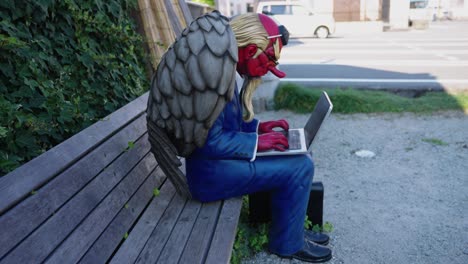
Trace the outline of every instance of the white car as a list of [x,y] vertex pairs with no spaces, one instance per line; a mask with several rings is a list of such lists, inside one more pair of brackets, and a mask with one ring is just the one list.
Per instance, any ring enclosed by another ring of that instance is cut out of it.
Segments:
[[276,1],[272,2],[258,2],[257,13],[262,13],[271,16],[280,24],[284,25],[289,32],[291,37],[311,37],[315,36],[319,38],[326,38],[335,32],[335,21],[332,15],[317,14],[313,12],[305,6],[298,2],[284,1]]

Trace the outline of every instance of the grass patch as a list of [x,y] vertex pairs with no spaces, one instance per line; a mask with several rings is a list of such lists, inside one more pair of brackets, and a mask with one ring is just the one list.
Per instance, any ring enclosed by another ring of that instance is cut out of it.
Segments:
[[442,146],[446,146],[449,144],[439,139],[435,138],[423,138],[422,141],[425,142],[435,145]]
[[[442,92],[430,92],[418,98],[406,98],[389,92],[348,89],[324,89],[329,94],[330,98],[334,105],[333,112],[338,113],[356,113],[401,112],[430,113],[435,111],[448,110],[459,110],[468,111],[468,93],[450,94]],[[274,100],[276,109],[287,109],[299,113],[307,113],[312,111],[321,93],[322,89],[313,89],[290,83],[285,83],[280,85],[275,94]]]
[[239,264],[242,260],[252,256],[258,252],[265,249],[268,243],[268,232],[269,224],[250,224],[248,219],[249,217],[249,208],[248,195],[243,196],[243,201],[238,227],[236,237],[234,244],[230,264]]

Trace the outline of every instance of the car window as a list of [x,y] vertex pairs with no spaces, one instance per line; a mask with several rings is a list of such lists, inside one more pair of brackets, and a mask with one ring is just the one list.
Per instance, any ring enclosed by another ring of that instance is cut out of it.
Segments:
[[286,10],[286,6],[284,5],[272,5],[271,8],[271,13],[275,15],[282,15],[287,14]]
[[410,3],[410,9],[426,8],[428,4],[428,1],[422,0],[411,0]]
[[263,6],[262,11],[262,13],[269,12],[269,9],[268,11],[269,7],[270,6]]
[[291,8],[291,13],[294,15],[309,15],[309,12],[305,7],[297,5],[292,5]]

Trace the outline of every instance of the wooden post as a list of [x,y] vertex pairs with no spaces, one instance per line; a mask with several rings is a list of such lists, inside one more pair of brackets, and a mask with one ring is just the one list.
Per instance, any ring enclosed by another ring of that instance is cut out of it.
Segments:
[[174,41],[176,37],[187,25],[192,19],[188,11],[188,7],[184,1],[176,0],[139,0],[138,2],[140,15],[142,19],[146,39],[151,55],[151,62],[154,69],[156,69],[160,61],[162,56],[167,49]]

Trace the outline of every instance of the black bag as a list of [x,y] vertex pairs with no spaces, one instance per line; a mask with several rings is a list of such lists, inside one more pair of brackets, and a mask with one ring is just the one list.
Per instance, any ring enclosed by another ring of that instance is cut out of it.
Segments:
[[[270,192],[257,192],[249,195],[249,218],[250,222],[255,223],[263,223],[271,221],[271,211],[270,196]],[[321,228],[323,224],[323,209],[324,187],[322,182],[313,182],[312,185],[309,198],[307,212],[308,219],[312,222],[313,225],[319,225]]]

